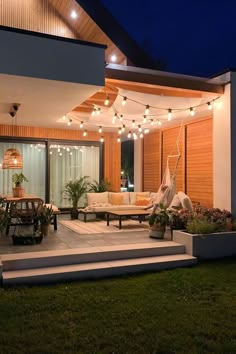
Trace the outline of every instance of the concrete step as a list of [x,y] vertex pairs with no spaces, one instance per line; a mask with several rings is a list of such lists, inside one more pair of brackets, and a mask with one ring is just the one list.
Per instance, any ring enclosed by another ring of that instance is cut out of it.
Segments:
[[3,281],[3,285],[32,284],[42,284],[62,281],[66,281],[84,279],[91,279],[108,277],[120,275],[136,273],[148,271],[157,271],[181,267],[192,266],[197,263],[197,258],[184,254],[178,254],[176,255],[154,256],[126,259],[114,260],[110,261],[94,262],[79,264],[29,269],[14,270],[8,271],[3,271],[2,277]]
[[61,250],[38,252],[23,253],[15,254],[6,254],[0,256],[3,266],[3,271],[40,268],[45,267],[53,267],[67,265],[79,264],[93,262],[100,262],[125,259],[169,255],[185,253],[185,247],[172,241],[162,241],[164,242],[149,243],[131,244],[115,246],[94,247],[86,248],[81,248],[65,250]]

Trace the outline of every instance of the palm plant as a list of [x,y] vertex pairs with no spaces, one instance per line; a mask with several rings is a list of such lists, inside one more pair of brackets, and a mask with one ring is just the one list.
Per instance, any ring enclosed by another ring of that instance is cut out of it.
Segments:
[[100,181],[102,182],[97,182],[95,179],[93,182],[88,184],[89,191],[92,192],[99,193],[103,192],[108,191],[110,190],[111,184],[107,179],[104,179]]
[[65,186],[64,193],[67,195],[68,199],[72,201],[72,214],[71,214],[73,218],[77,218],[78,217],[77,206],[78,208],[78,203],[80,199],[88,190],[89,183],[88,182],[88,176],[84,176],[77,179],[67,182]]

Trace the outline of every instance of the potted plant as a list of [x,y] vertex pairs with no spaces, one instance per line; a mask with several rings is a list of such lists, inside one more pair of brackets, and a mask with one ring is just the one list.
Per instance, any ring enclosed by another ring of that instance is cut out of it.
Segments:
[[166,229],[166,227],[169,221],[169,214],[167,208],[162,204],[160,204],[158,208],[150,215],[149,220],[150,231],[149,232],[149,236],[153,238],[163,239]]
[[77,219],[78,217],[78,203],[81,197],[88,191],[89,187],[88,176],[84,176],[77,179],[67,182],[65,186],[64,193],[67,195],[68,199],[72,201],[71,218],[72,219]]
[[21,184],[24,182],[28,182],[28,180],[24,175],[22,172],[21,173],[17,173],[13,174],[12,179],[12,181],[15,185],[15,187],[13,187],[13,197],[20,197],[20,198],[24,196],[24,188],[22,188]]
[[51,205],[50,207],[48,206],[44,205],[39,209],[38,214],[38,220],[40,223],[40,230],[43,236],[48,236],[49,228],[50,225],[53,218],[53,209]]
[[5,203],[3,198],[0,198],[0,234],[4,231],[7,226],[9,219],[9,214],[5,207]]
[[99,193],[103,192],[108,191],[110,190],[111,184],[107,179],[102,179],[100,183],[95,180],[91,183],[88,184],[88,191],[91,192]]

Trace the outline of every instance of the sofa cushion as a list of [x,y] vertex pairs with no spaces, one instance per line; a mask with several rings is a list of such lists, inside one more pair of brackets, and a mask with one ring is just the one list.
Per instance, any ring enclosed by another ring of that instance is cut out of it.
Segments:
[[110,196],[110,203],[113,205],[122,205],[123,203],[123,196],[119,193],[115,194],[117,193],[112,193]]
[[132,192],[128,193],[130,194],[130,203],[131,205],[135,205],[136,201],[136,196],[139,196],[145,198],[149,198],[150,196],[150,192]]
[[[124,192],[118,193],[120,192],[115,193],[113,192],[109,192],[109,203],[111,204],[115,204],[111,201],[114,200],[120,200],[121,197],[121,201],[120,204],[124,205],[128,205],[130,204],[129,197],[129,192]],[[116,204],[117,206],[117,203]]]
[[146,198],[138,195],[136,195],[136,200],[135,205],[138,206],[145,206],[150,205],[150,198]]
[[180,191],[179,193],[178,191],[178,196],[180,200],[182,207],[187,209],[191,211],[193,211],[193,208],[192,203],[190,199],[184,192]]
[[86,210],[97,212],[101,212],[121,210],[123,211],[128,210],[145,210],[146,206],[127,205],[126,205],[112,205],[108,206],[91,206],[86,208]]
[[109,203],[108,198],[108,192],[104,192],[98,193],[90,192],[92,193],[87,193],[87,204],[89,205],[97,203],[107,204]]

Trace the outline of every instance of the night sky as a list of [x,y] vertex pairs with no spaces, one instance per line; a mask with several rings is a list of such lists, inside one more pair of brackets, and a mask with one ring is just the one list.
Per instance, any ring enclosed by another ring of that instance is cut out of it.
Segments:
[[134,39],[147,51],[156,59],[160,59],[165,65],[165,70],[172,72],[200,76],[208,77],[230,68],[236,68],[236,0],[166,0],[100,0],[130,35]]

